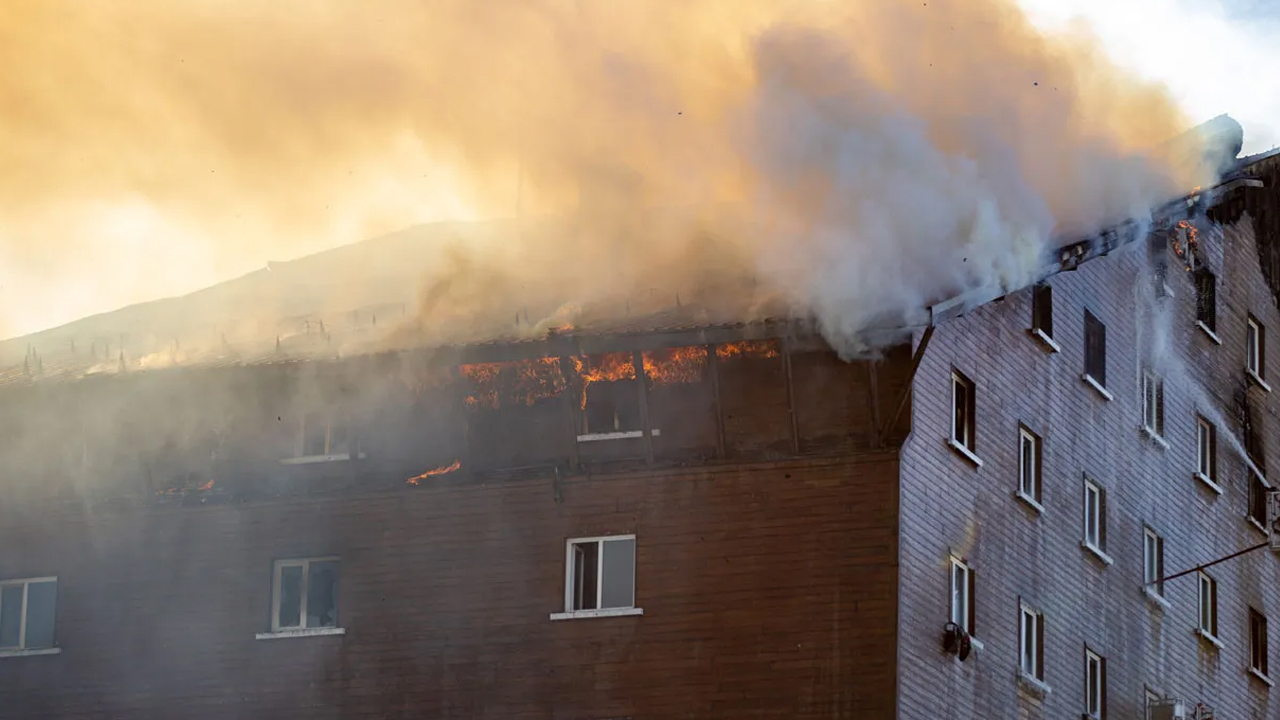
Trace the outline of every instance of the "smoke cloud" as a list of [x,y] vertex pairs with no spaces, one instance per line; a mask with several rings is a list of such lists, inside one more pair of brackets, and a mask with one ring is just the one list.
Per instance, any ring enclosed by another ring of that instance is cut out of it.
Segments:
[[275,260],[437,218],[522,217],[491,232],[460,235],[422,275],[420,313],[408,330],[428,338],[463,339],[504,329],[522,309],[534,329],[579,317],[578,307],[628,308],[640,297],[695,297],[735,315],[777,312],[816,317],[828,339],[848,350],[866,325],[909,322],[923,304],[980,284],[1025,282],[1049,239],[1128,216],[1212,178],[1159,150],[1188,124],[1163,89],[1124,75],[1085,37],[1044,37],[1006,0],[813,0],[477,1],[145,0],[125,4],[14,0],[0,7],[0,232],[0,285],[10,300],[0,330],[25,331],[118,304],[186,290]]

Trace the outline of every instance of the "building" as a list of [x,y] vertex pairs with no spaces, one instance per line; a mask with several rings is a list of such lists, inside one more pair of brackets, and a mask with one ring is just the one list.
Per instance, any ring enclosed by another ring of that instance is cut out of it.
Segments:
[[[326,358],[289,344],[329,345],[334,321],[258,357],[145,370],[104,333],[52,354],[49,338],[27,338],[0,391],[0,548],[0,717],[563,718],[1138,718],[1166,699],[1213,709],[1216,718],[1276,716],[1266,620],[1280,617],[1280,558],[1265,548],[1162,583],[1160,579],[1265,542],[1277,410],[1266,351],[1280,327],[1279,157],[1242,161],[1225,185],[1161,210],[1151,233],[1127,226],[1061,249],[1034,288],[976,292],[934,305],[931,323],[876,358],[842,362],[800,323],[711,323],[693,307],[529,339]],[[963,628],[964,660],[944,642],[948,622]]]

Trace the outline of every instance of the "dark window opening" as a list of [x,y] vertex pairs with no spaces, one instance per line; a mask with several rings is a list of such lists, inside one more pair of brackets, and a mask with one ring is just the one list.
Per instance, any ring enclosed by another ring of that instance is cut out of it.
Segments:
[[1263,479],[1254,472],[1250,472],[1249,513],[1249,518],[1262,527],[1267,527],[1267,500],[1270,488]]
[[1106,387],[1106,326],[1095,316],[1090,311],[1085,310],[1084,334],[1085,356],[1085,373],[1103,387]]
[[1265,616],[1250,607],[1249,611],[1250,629],[1250,667],[1257,672],[1264,676],[1268,676],[1269,657],[1267,629],[1267,622]]
[[620,432],[634,432],[642,430],[639,393],[641,389],[637,382],[634,362],[632,353],[613,353],[604,355],[573,359],[582,385],[582,433],[587,434],[604,434]]
[[1032,329],[1040,332],[1047,337],[1053,338],[1052,286],[1040,284],[1034,288],[1032,298]]
[[1216,333],[1216,277],[1207,268],[1201,267],[1195,273],[1196,296],[1197,300],[1196,311],[1196,320],[1211,331]]

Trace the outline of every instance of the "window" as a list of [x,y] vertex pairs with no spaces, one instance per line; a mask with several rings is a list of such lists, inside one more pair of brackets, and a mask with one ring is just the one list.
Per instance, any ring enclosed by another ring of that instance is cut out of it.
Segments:
[[1041,284],[1034,287],[1032,297],[1032,330],[1038,332],[1046,338],[1052,339],[1053,335],[1052,298],[1052,286]]
[[644,432],[640,401],[643,389],[637,380],[635,355],[627,351],[573,358],[582,377],[595,377],[601,379],[584,383],[582,393],[581,433],[578,440],[598,440],[614,438],[641,438]]
[[975,597],[975,571],[962,561],[953,557],[951,561],[951,580],[950,621],[961,627],[970,635],[974,635],[976,626]]
[[1249,507],[1248,516],[1250,520],[1265,529],[1268,521],[1268,510],[1267,505],[1270,488],[1264,479],[1251,469],[1249,473]]
[[1143,395],[1143,423],[1147,431],[1157,437],[1163,437],[1164,419],[1164,395],[1162,378],[1150,371],[1145,371],[1143,375],[1142,383]]
[[1259,379],[1265,378],[1265,329],[1257,319],[1250,315],[1247,322],[1247,328],[1246,369]]
[[1085,653],[1085,716],[1099,720],[1105,717],[1105,694],[1106,676],[1105,659],[1086,648]]
[[1023,674],[1042,682],[1044,681],[1043,669],[1044,619],[1042,614],[1024,604],[1021,606],[1019,627],[1020,637],[1020,666]]
[[1019,493],[1025,498],[1037,503],[1041,503],[1041,439],[1023,426],[1019,432],[1020,459],[1019,466]]
[[1144,589],[1158,596],[1163,596],[1163,580],[1164,574],[1163,551],[1163,540],[1156,532],[1149,528],[1144,528],[1144,537],[1143,563],[1144,571]]
[[1216,427],[1203,417],[1198,417],[1197,422],[1197,472],[1203,478],[1216,483]]
[[54,632],[57,588],[56,577],[13,580],[0,582],[0,652],[48,649],[54,647]]
[[309,412],[299,419],[292,441],[291,456],[280,460],[286,464],[292,464],[349,459],[352,455],[352,447],[356,444],[347,424],[341,420],[325,412]]
[[952,372],[952,442],[972,452],[976,451],[975,433],[975,412],[976,408],[974,383],[957,370]]
[[1195,281],[1197,302],[1196,311],[1197,322],[1203,325],[1209,332],[1216,332],[1216,278],[1207,268],[1201,267],[1195,271]]
[[1213,639],[1217,639],[1217,590],[1216,581],[1201,571],[1198,575],[1199,581],[1198,599],[1199,621],[1199,630],[1205,635]]
[[274,565],[272,619],[272,632],[312,630],[338,627],[338,557],[319,557],[318,558],[277,560]]
[[1100,320],[1089,311],[1085,309],[1085,374],[1102,387],[1106,387],[1106,327]]
[[1086,477],[1084,484],[1084,543],[1090,548],[1100,552],[1105,551],[1106,543],[1106,506],[1105,489]]
[[566,613],[634,609],[635,567],[635,536],[629,535],[569,540],[567,544],[567,573],[565,591]]
[[1268,669],[1269,661],[1267,626],[1266,617],[1256,610],[1250,607],[1249,612],[1250,662],[1250,668],[1265,677],[1269,675]]
[[1144,690],[1144,704],[1146,712],[1145,716],[1146,720],[1153,720],[1152,710],[1156,708],[1162,699],[1159,693],[1147,687]]

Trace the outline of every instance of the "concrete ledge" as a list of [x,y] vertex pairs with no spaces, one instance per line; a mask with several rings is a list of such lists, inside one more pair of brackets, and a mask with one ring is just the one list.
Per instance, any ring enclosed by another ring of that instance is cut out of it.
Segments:
[[6,650],[0,651],[0,658],[12,658],[56,655],[61,654],[62,650],[59,646],[58,647],[42,648],[22,649]]
[[615,608],[596,610],[583,610],[568,612],[552,613],[549,618],[554,621],[591,618],[635,616],[640,616],[644,614],[643,608]]
[[286,630],[264,633],[259,633],[255,635],[255,639],[260,640],[271,640],[295,638],[325,636],[336,636],[345,635],[345,628],[305,628],[307,629]]

